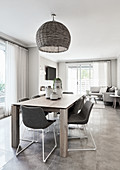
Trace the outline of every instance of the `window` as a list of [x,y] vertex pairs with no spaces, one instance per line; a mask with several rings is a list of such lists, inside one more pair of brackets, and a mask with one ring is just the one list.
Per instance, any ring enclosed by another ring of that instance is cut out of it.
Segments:
[[68,65],[68,89],[69,91],[73,91],[75,93],[86,94],[86,90],[90,90],[90,86],[107,86],[107,62],[103,61],[105,62],[99,62],[85,63],[70,65]]
[[83,94],[85,94],[87,89],[89,89],[91,85],[92,76],[91,78],[92,74],[91,73],[93,69],[93,68],[90,64],[86,64],[84,65],[85,64],[81,65],[79,71],[80,73],[78,77],[79,79],[79,85],[80,89],[79,92]]

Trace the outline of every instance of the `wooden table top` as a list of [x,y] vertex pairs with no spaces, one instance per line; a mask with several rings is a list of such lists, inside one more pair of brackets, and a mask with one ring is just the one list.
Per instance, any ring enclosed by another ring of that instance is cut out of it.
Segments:
[[120,96],[116,95],[112,94],[114,95],[110,95],[110,97],[113,97],[120,98]]
[[69,108],[72,104],[80,98],[83,96],[81,95],[67,94],[63,94],[61,99],[55,100],[46,99],[46,97],[44,96],[38,98],[32,99],[22,102],[15,103],[12,105],[18,105],[18,106],[22,105],[31,106],[37,106],[49,108],[65,109]]

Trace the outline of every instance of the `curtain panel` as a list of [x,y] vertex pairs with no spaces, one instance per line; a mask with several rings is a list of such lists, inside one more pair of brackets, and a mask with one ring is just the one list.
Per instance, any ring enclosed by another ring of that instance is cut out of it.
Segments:
[[112,85],[112,79],[111,66],[111,61],[107,61],[107,85],[110,86]]
[[93,79],[92,86],[108,86],[111,82],[111,74],[110,69],[111,71],[110,65],[110,61],[100,61],[98,62],[93,62]]
[[73,91],[74,93],[78,93],[85,94],[86,92],[86,90],[90,90],[90,87],[93,86],[103,86],[108,87],[106,86],[111,85],[111,67],[110,61],[95,61],[95,62],[77,63],[75,63],[67,64],[68,84],[68,89],[69,91]]
[[6,88],[5,95],[6,95],[5,98],[5,116],[10,115],[11,111],[11,107],[12,103],[16,103],[20,98],[27,97],[28,95],[27,91],[28,87],[28,52],[26,49],[14,44],[10,43],[11,42],[6,42],[6,85],[5,90]]
[[4,87],[5,81],[5,42],[4,41],[0,39],[0,118],[4,117],[5,109],[4,98],[5,98],[4,94],[5,96],[5,91]]

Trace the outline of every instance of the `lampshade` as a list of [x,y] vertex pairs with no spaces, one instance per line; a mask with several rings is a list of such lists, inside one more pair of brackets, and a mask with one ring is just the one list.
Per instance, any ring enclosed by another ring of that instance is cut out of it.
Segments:
[[36,34],[36,42],[39,50],[45,52],[52,53],[56,53],[63,52],[67,50],[68,50],[70,43],[71,39],[70,34],[67,28],[62,23],[58,22],[57,23],[54,19],[55,14],[51,14],[53,15],[53,21],[50,21],[43,24],[38,30]]

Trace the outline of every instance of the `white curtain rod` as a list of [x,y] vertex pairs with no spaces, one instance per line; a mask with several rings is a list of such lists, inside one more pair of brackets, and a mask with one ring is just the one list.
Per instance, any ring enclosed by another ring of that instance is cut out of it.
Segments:
[[64,62],[67,64],[73,64],[86,63],[99,62],[111,61],[113,59],[109,60],[105,59],[107,60],[93,60],[89,61],[91,60],[87,61],[77,61],[73,62],[75,61],[71,62]]
[[0,36],[0,39],[4,41],[7,41],[11,43],[19,46],[26,49],[27,51],[28,49],[28,48],[23,46],[23,45],[20,44],[6,38]]

